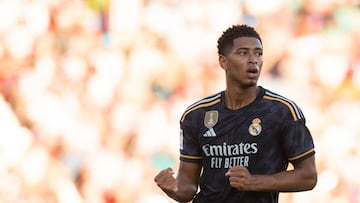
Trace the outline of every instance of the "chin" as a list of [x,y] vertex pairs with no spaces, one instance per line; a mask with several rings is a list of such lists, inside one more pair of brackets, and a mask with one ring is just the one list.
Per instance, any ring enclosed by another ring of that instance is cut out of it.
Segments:
[[243,85],[244,90],[245,89],[250,88],[257,87],[257,83],[256,82],[254,83],[248,83]]
[[256,86],[257,86],[257,80],[251,80],[253,81],[249,81],[248,84],[249,87]]

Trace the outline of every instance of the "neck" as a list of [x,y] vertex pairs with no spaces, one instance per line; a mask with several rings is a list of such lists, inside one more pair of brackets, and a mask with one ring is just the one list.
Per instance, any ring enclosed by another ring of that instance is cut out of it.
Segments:
[[249,104],[255,100],[260,90],[261,89],[257,86],[253,86],[245,89],[233,89],[235,90],[229,89],[227,88],[225,91],[225,106],[230,109],[234,110],[239,109]]

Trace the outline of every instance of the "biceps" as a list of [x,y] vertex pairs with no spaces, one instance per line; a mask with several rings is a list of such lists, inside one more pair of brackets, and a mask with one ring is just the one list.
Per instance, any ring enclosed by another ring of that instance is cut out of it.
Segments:
[[315,157],[313,156],[310,157],[304,160],[297,162],[293,163],[294,167],[294,169],[305,170],[309,170],[311,171],[316,170],[315,161]]
[[294,166],[294,170],[295,170],[299,171],[302,177],[303,178],[307,179],[311,179],[316,180],[317,178],[317,173],[315,161],[315,157],[313,156],[310,157],[304,160],[293,164]]

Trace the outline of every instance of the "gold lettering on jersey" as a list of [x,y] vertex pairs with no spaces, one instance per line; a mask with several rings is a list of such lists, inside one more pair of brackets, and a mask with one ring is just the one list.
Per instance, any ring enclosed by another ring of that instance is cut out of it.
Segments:
[[208,128],[209,128],[209,129],[214,127],[218,121],[218,111],[209,111],[205,113],[204,121],[204,125]]
[[262,130],[262,126],[260,125],[261,121],[259,118],[256,118],[252,120],[252,124],[250,125],[248,130],[250,134],[250,135],[254,136],[258,136],[261,132]]

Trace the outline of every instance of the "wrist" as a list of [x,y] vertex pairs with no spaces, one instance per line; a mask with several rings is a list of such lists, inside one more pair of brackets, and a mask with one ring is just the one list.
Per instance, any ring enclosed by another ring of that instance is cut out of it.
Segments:
[[191,201],[196,193],[196,192],[197,191],[193,192],[189,190],[181,190],[177,187],[176,187],[172,190],[165,191],[166,194],[171,198],[179,202],[187,202]]

